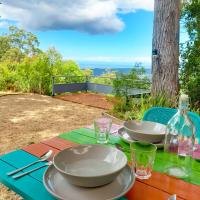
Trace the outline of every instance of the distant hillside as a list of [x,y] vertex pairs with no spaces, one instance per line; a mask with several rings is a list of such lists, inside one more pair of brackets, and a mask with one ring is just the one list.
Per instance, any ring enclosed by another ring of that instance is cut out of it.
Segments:
[[[93,75],[95,76],[99,76],[106,73],[107,71],[107,69],[103,68],[91,68],[93,71]],[[125,73],[129,73],[132,68],[111,68],[113,69],[109,69],[109,71],[120,72]],[[147,69],[145,69],[147,76],[151,76],[151,69],[149,68]]]

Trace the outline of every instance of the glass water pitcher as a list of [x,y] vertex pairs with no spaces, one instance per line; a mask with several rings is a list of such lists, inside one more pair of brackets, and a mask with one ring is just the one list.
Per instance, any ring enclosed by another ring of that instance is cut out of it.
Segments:
[[188,95],[184,94],[182,94],[179,98],[179,106],[178,111],[171,119],[168,123],[167,125],[165,139],[164,148],[166,160],[165,158],[165,164],[164,169],[167,174],[180,178],[185,178],[189,176],[191,171],[192,161],[192,156],[194,148],[195,136],[195,128],[193,123],[188,115],[189,105],[189,99]]

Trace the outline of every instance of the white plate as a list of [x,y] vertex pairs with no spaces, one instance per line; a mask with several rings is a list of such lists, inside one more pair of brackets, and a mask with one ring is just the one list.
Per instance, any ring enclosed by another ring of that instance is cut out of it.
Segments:
[[[120,128],[118,131],[118,134],[121,139],[125,142],[130,144],[131,143],[135,141],[138,141],[130,137],[130,135],[126,132],[124,128]],[[163,148],[164,146],[164,142],[160,143],[154,143],[157,147],[158,148]]]
[[114,181],[109,184],[100,187],[90,188],[76,186],[69,183],[66,177],[59,173],[53,165],[51,165],[46,171],[43,177],[43,182],[48,192],[58,199],[65,200],[113,200],[119,198],[127,193],[132,187],[135,181],[135,177],[132,172],[131,168],[127,165],[117,177]]

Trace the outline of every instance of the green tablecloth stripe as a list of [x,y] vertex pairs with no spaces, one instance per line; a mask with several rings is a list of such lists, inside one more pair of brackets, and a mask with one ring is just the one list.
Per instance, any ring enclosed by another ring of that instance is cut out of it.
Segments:
[[[80,144],[96,144],[96,140],[94,132],[89,129],[82,128],[77,130],[76,130],[66,133],[64,133],[58,136],[63,139],[64,139]],[[130,151],[130,148],[128,144],[124,142],[118,137],[114,136],[110,136],[109,143],[108,145],[114,146],[115,144],[119,144],[124,147],[123,148],[127,150],[126,153],[129,161],[130,159],[130,153],[127,152]]]
[[[113,145],[118,144],[122,145],[123,147],[124,148],[128,150],[130,150],[130,148],[129,144],[128,144],[124,142],[118,137],[111,135],[109,137],[109,144]],[[87,129],[81,128],[83,129],[74,130],[74,132],[76,132],[81,135],[84,136],[86,136],[92,138],[95,142],[96,144],[96,139],[94,131],[89,130],[91,129]]]
[[[93,130],[85,128],[81,128],[70,132],[59,135],[59,137],[76,143],[81,144],[96,144],[95,134]],[[200,185],[200,161],[194,160],[192,160],[192,169],[191,176],[187,178],[184,179],[184,181],[188,182],[193,184]],[[164,173],[163,168],[165,162],[169,160],[169,155],[165,154],[162,149],[158,149],[156,154],[155,163],[153,168],[154,170],[159,172]],[[117,136],[110,135],[109,145],[113,146],[116,144],[120,144],[125,149],[124,153],[126,154],[129,161],[130,161],[130,148],[128,144],[124,142]]]

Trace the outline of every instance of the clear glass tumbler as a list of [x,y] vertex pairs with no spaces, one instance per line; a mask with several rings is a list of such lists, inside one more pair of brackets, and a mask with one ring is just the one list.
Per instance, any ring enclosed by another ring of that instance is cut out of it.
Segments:
[[112,120],[110,118],[102,117],[104,118],[95,119],[94,122],[94,127],[96,138],[96,142],[100,144],[104,144],[108,143],[109,139],[109,135],[112,124]]
[[132,165],[132,169],[135,173],[135,176],[140,179],[147,179],[151,177],[151,174],[155,158],[157,148],[156,145],[149,143],[142,142],[138,141],[131,143],[130,148],[131,146],[131,153]]

